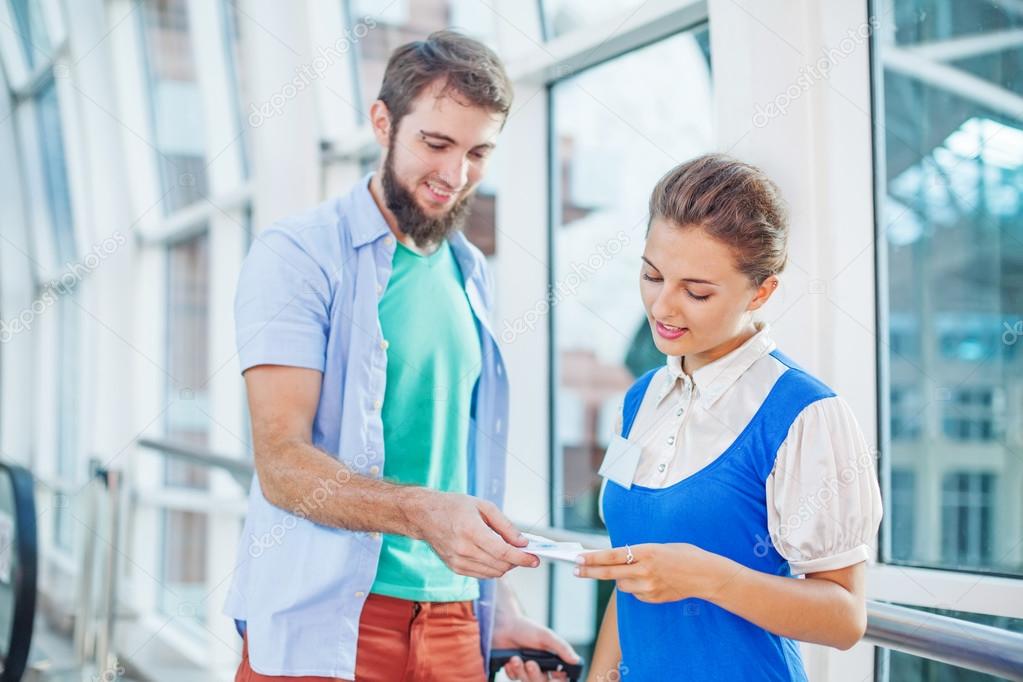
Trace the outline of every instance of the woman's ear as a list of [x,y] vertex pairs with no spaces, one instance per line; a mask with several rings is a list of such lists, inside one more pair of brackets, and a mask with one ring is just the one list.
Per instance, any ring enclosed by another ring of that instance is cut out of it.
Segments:
[[764,280],[762,284],[757,289],[756,293],[747,308],[748,311],[754,311],[762,307],[769,299],[781,282],[777,276],[773,275]]
[[371,104],[369,112],[370,123],[373,131],[374,136],[379,145],[386,151],[389,147],[392,132],[391,127],[391,118],[389,110],[387,106],[383,101],[378,99]]

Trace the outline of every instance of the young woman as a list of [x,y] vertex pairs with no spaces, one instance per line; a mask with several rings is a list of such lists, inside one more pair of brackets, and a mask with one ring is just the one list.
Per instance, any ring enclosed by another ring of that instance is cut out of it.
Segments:
[[774,293],[786,261],[787,222],[777,189],[760,170],[722,155],[707,155],[676,167],[660,180],[650,199],[650,220],[641,271],[641,294],[655,344],[667,357],[667,364],[642,376],[626,394],[617,433],[603,463],[602,509],[613,549],[585,554],[576,570],[578,576],[617,581],[596,643],[590,681],[684,679],[688,681],[807,680],[795,639],[846,649],[861,639],[865,629],[864,571],[882,512],[874,459],[847,403],[776,349],[767,326],[752,317]]

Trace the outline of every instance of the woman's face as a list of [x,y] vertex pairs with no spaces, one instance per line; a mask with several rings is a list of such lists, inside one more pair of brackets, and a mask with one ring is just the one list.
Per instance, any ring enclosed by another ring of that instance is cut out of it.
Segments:
[[750,313],[763,305],[777,286],[777,277],[770,277],[759,287],[754,286],[748,277],[737,269],[735,255],[730,248],[697,227],[679,227],[659,217],[652,222],[646,242],[641,271],[641,294],[655,344],[666,355],[687,356],[686,370],[691,371],[722,356],[742,343],[753,331]]

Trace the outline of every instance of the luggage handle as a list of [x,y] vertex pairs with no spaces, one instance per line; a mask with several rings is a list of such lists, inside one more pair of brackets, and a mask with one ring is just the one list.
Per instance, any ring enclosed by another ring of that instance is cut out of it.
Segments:
[[525,662],[531,660],[536,662],[544,672],[552,672],[563,671],[567,673],[569,682],[573,682],[581,678],[583,669],[583,661],[574,664],[568,663],[552,652],[543,650],[531,649],[496,649],[491,652],[489,671],[491,682],[495,679],[497,674],[513,657],[518,656]]

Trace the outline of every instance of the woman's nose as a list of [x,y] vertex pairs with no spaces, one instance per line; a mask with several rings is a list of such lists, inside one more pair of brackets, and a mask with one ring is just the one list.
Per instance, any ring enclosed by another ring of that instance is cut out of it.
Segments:
[[677,312],[673,302],[673,292],[669,291],[668,287],[662,284],[654,301],[651,307],[651,314],[655,319],[662,320],[674,320]]

